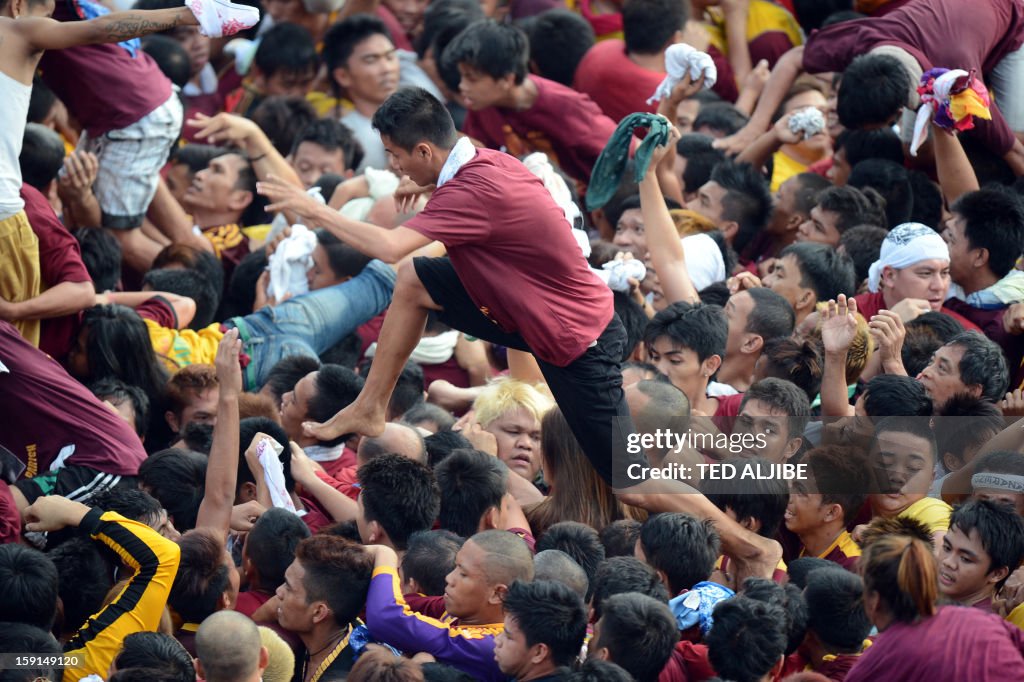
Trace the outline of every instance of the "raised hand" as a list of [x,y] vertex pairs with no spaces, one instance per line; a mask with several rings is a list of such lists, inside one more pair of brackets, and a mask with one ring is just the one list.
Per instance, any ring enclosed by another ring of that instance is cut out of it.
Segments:
[[827,305],[821,312],[821,331],[823,343],[826,351],[831,353],[846,352],[849,348],[856,336],[857,331],[856,312],[856,301],[852,298],[848,300],[844,294],[840,294],[837,300],[829,301]]
[[878,314],[872,317],[868,324],[870,334],[875,341],[880,352],[880,358],[883,370],[888,374],[906,374],[901,354],[906,332],[905,328],[901,319],[895,312],[887,310],[881,310]]
[[240,395],[243,389],[242,382],[242,373],[239,359],[242,343],[239,338],[239,332],[236,327],[227,331],[219,344],[214,363],[221,397],[232,395],[236,396]]
[[303,188],[286,182],[274,175],[270,175],[264,180],[257,183],[257,192],[261,195],[267,197],[272,203],[266,207],[266,211],[272,213],[290,211],[307,218],[314,217],[323,206],[315,199],[309,196]]

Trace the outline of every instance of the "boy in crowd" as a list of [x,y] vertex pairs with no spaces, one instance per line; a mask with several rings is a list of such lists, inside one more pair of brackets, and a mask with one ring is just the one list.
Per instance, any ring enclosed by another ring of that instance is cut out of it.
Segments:
[[752,682],[766,682],[774,678],[774,673],[781,671],[787,640],[783,625],[786,621],[786,613],[778,606],[740,595],[717,604],[714,610],[714,624],[707,636],[708,658],[718,674],[724,679]]
[[685,394],[691,407],[691,412],[709,416],[717,413],[720,405],[715,398],[709,397],[709,384],[721,365],[728,335],[728,323],[721,308],[715,305],[695,304],[680,302],[671,305],[653,318],[645,330],[644,338],[649,360],[671,383]]
[[1024,521],[1012,507],[996,502],[972,500],[956,508],[951,515],[949,530],[943,538],[937,553],[939,593],[953,602],[986,610],[992,611],[992,599],[1005,583],[1009,575],[1018,568],[1024,558]]
[[798,654],[812,669],[830,680],[842,680],[858,659],[865,646],[865,639],[871,631],[872,624],[863,605],[864,593],[863,581],[856,573],[830,568],[814,569],[809,573],[803,595],[807,606],[807,633]]
[[494,655],[501,673],[518,682],[544,679],[552,681],[566,679],[570,673],[569,667],[575,662],[586,635],[586,610],[578,595],[561,583],[541,580],[532,583],[514,582],[503,599],[504,627],[495,639]]
[[852,187],[832,187],[825,190],[819,194],[808,218],[799,227],[797,241],[809,241],[823,243],[838,249],[842,234],[848,229],[863,224],[886,225],[884,213],[877,194],[868,195]]
[[757,234],[761,232],[768,223],[772,210],[772,200],[768,183],[758,170],[749,164],[726,161],[715,166],[709,181],[699,189],[697,198],[687,204],[686,208],[695,211],[709,220],[723,233],[727,242],[740,254],[741,262],[756,260],[755,255],[745,251]]
[[[775,262],[772,271],[764,277],[763,285],[782,295],[794,309],[797,326],[816,309],[817,304],[835,298],[840,294],[850,294],[856,290],[855,274],[852,262],[849,257],[824,244],[797,243],[784,248]],[[737,286],[745,286],[744,276],[740,275]]]
[[[715,561],[719,554],[719,538],[711,524],[682,513],[663,513],[648,519],[643,525],[636,545],[635,556],[655,569],[672,596],[690,591],[696,584],[707,580],[714,569]],[[687,561],[678,561],[679,557],[686,557]]]
[[358,469],[358,479],[361,490],[358,500],[357,524],[362,541],[366,544],[380,544],[387,545],[402,555],[407,547],[409,538],[413,533],[430,529],[438,515],[440,504],[439,490],[432,473],[425,463],[414,461],[400,454],[386,453],[369,460]]
[[601,616],[594,626],[594,633],[588,648],[588,657],[601,659],[615,663],[627,671],[636,682],[655,682],[671,657],[680,635],[673,614],[665,603],[643,594],[626,593],[613,595],[603,602]]
[[805,392],[789,381],[773,378],[766,378],[754,384],[743,395],[738,416],[734,423],[733,432],[755,436],[761,433],[763,446],[758,443],[756,447],[749,450],[745,455],[755,455],[773,463],[783,463],[798,455],[804,444],[804,431],[811,415],[809,402]]
[[[352,132],[342,123],[329,119],[319,119],[306,127],[295,137],[288,160],[306,189],[312,187],[320,177],[326,174],[332,174],[348,178],[360,166],[363,156],[362,146],[355,140]],[[332,197],[323,197],[328,201]]]
[[765,343],[771,339],[790,336],[795,326],[795,317],[793,309],[783,297],[770,289],[756,288],[732,294],[724,307],[729,329],[726,346],[726,352],[716,380],[740,392],[750,389],[755,366],[762,353]]

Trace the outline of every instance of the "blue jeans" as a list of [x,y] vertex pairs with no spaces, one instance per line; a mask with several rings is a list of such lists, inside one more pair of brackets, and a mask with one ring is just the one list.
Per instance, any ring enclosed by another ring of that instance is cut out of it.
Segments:
[[244,317],[236,317],[224,322],[225,326],[238,328],[250,361],[244,372],[245,390],[257,390],[264,384],[271,368],[283,358],[294,355],[301,355],[315,358],[384,310],[390,304],[397,274],[391,267],[378,260],[372,260],[356,278],[340,284],[311,292],[262,309]]

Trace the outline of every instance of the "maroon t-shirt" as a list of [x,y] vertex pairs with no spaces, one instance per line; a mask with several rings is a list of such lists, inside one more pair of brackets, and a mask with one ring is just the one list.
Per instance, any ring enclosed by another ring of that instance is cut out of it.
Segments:
[[125,476],[134,476],[146,453],[138,437],[123,419],[101,402],[81,384],[69,376],[57,362],[26,342],[10,323],[0,320],[0,412],[3,416],[3,426],[0,430],[0,443],[27,464],[26,478],[45,473],[64,447],[74,445],[74,452],[64,464],[90,467],[101,472]]
[[[866,292],[853,297],[857,304],[857,311],[868,321],[881,310],[887,309],[882,292]],[[982,331],[979,326],[965,316],[949,307],[950,299],[943,306],[940,312],[953,318],[963,326],[966,331]]]
[[[79,243],[61,223],[46,199],[37,189],[23,183],[20,194],[25,204],[25,210],[30,224],[39,241],[39,257],[42,280],[45,288],[51,288],[63,282],[92,282],[91,278],[82,260]],[[81,321],[82,312],[42,320],[39,349],[59,360],[69,352],[75,341]]]
[[560,168],[576,180],[584,183],[588,182],[593,166],[616,127],[616,123],[603,112],[588,96],[553,81],[530,75],[539,93],[533,106],[523,111],[493,107],[468,113],[463,125],[463,132],[492,149],[504,148],[509,154],[519,157],[535,151],[546,152]]
[[478,149],[475,157],[464,165],[454,177],[435,191],[423,211],[407,222],[405,226],[445,245],[453,266],[472,301],[508,333],[518,332],[537,357],[557,366],[565,367],[585,352],[609,324],[614,311],[611,290],[591,272],[561,210],[541,182],[519,160],[497,151]]
[[650,98],[666,75],[646,69],[633,62],[627,54],[624,41],[615,39],[609,39],[597,43],[587,51],[577,68],[573,85],[574,89],[589,96],[610,119],[617,122],[633,112],[643,112],[656,113],[657,103],[647,104],[646,100]]
[[[90,135],[96,136],[131,125],[153,111],[169,99],[172,93],[171,83],[160,70],[155,61],[139,48],[134,55],[118,44],[98,44],[73,47],[61,50],[47,50],[40,63],[42,78]],[[75,0],[57,0],[52,18],[62,22],[81,20],[85,15]]]
[[846,677],[846,682],[873,682],[879,680],[969,680],[973,682],[1001,682],[1020,679],[1024,666],[1024,631],[994,615],[970,607],[942,606],[934,616],[913,624],[897,622],[886,628],[859,658]]
[[[880,46],[889,45],[900,47],[915,57],[924,71],[935,67],[973,69],[988,75],[1001,59],[1024,44],[1024,4],[1019,0],[928,0],[910,2],[882,16],[840,23],[813,33],[806,44],[803,55],[803,68],[810,73],[843,71],[855,57]],[[991,109],[993,121],[976,121],[975,135],[993,151],[1001,155],[1009,151],[1014,141],[1014,135],[993,100]]]
[[1000,346],[1005,355],[1013,382],[1010,386],[1011,390],[1020,384],[1024,376],[1024,369],[1021,364],[1024,360],[1024,337],[1009,334],[1004,327],[1003,318],[1006,308],[992,309],[983,309],[975,307],[957,298],[950,298],[944,303],[943,312],[955,313],[976,325],[990,339]]

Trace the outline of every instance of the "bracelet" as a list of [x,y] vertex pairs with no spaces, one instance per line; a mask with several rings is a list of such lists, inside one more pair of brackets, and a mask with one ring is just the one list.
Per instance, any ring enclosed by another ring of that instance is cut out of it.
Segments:
[[267,155],[265,152],[264,154],[257,157],[250,157],[249,161],[251,162],[249,163],[254,163],[260,161],[266,157]]

